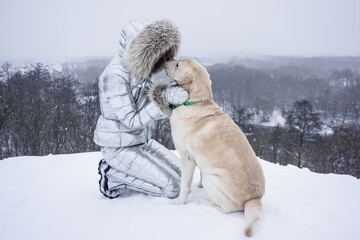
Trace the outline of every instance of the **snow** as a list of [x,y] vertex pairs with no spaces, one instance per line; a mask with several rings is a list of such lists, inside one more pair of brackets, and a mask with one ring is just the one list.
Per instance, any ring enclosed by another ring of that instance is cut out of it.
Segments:
[[[207,197],[205,191],[196,187],[200,177],[197,170],[187,204],[179,206],[170,205],[168,199],[148,196],[141,194],[134,194],[111,200],[104,197],[98,192],[98,182],[97,165],[102,156],[100,152],[63,155],[52,155],[41,157],[18,157],[0,161],[0,239],[5,240],[22,239],[51,240],[62,239],[125,239],[140,240],[152,238],[160,239],[243,239],[244,219],[243,213],[223,214],[211,206],[199,204],[200,200]],[[298,169],[293,166],[280,166],[261,160],[266,179],[266,193],[263,199],[264,219],[258,231],[251,239],[327,239],[360,239],[359,223],[360,213],[360,181],[350,176],[330,174],[326,175],[313,173],[306,169]]]
[[254,114],[253,118],[250,122],[250,123],[258,125],[266,126],[270,127],[274,127],[278,126],[283,127],[285,126],[286,120],[283,116],[281,110],[277,109],[274,109],[274,110],[270,116],[269,117],[267,121],[264,121],[265,118],[267,118],[265,113],[262,111],[260,111],[255,114]]
[[321,130],[317,133],[323,136],[332,135],[334,133],[332,128],[326,125],[322,125],[321,128]]
[[278,126],[283,127],[285,126],[286,120],[283,116],[281,111],[279,109],[275,109],[270,117],[268,122],[264,122],[260,124],[266,126],[274,127]]

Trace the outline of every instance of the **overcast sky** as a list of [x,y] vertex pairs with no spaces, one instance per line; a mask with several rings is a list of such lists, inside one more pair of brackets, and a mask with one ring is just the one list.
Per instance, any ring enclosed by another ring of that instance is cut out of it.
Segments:
[[0,61],[53,61],[95,56],[114,56],[117,52],[117,43],[122,27],[128,20],[136,18],[151,20],[166,18],[170,19],[179,27],[182,34],[182,46],[179,53],[183,56],[208,57],[213,58],[236,55],[240,56],[259,55],[298,55],[302,56],[327,55],[360,55],[360,0],[203,0],[82,0],[0,0]]

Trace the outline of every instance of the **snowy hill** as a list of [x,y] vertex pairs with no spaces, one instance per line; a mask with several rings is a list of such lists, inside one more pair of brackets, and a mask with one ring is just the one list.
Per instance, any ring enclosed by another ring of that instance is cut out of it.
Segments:
[[[97,164],[101,157],[100,152],[66,155],[51,155],[43,157],[18,157],[0,161],[0,240],[25,239],[47,240],[62,239],[129,239],[133,240],[154,239],[226,239],[243,239],[244,217],[242,213],[223,214],[210,206],[198,204],[199,200],[206,197],[204,190],[195,187],[199,180],[198,171],[187,205],[171,206],[166,198],[156,198],[139,194],[111,200],[102,196],[98,190]],[[301,170],[291,166],[285,167],[261,161],[266,179],[266,193],[263,201],[265,218],[259,230],[252,239],[327,239],[360,239],[359,223],[360,213],[360,181],[352,177],[329,174],[327,175],[313,173],[306,169]]]

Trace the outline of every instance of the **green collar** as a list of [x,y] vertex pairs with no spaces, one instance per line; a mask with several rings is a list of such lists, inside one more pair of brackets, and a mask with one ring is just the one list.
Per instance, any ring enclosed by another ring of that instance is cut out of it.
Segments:
[[171,105],[169,106],[173,109],[175,109],[183,105],[186,106],[192,105],[193,104],[203,102],[201,101],[187,101],[182,104],[176,105]]

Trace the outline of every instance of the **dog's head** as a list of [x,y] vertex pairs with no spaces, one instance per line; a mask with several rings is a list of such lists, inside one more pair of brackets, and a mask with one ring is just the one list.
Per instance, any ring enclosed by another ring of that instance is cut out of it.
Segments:
[[185,89],[189,92],[189,100],[193,101],[206,100],[212,100],[211,81],[210,76],[205,68],[200,64],[196,61],[191,59],[187,59],[179,61],[173,60],[168,61],[165,65],[165,69],[168,76],[180,86]]

